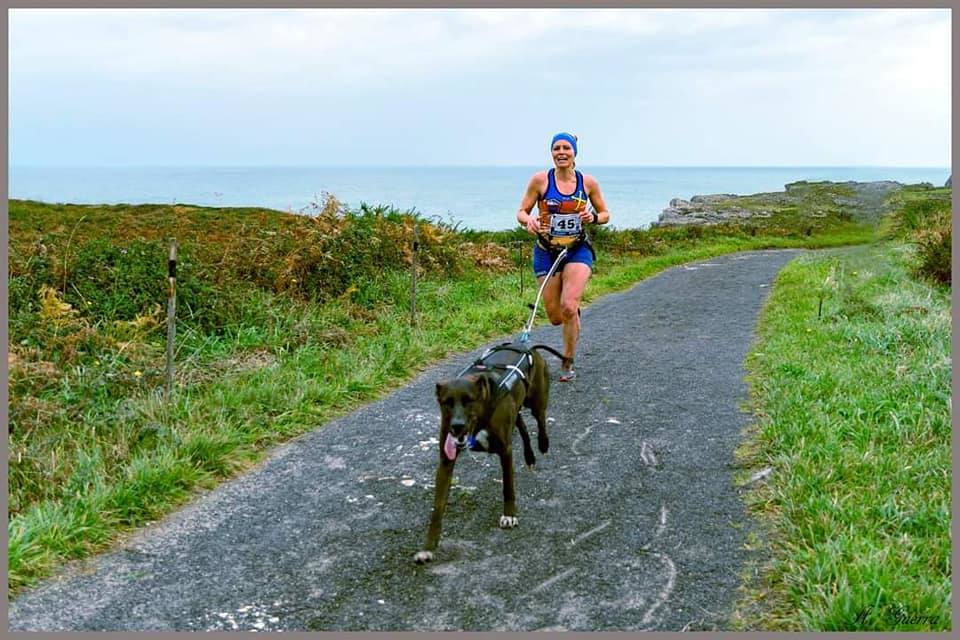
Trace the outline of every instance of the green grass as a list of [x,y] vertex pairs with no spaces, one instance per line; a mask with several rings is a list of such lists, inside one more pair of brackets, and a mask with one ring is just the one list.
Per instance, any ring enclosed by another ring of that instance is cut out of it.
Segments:
[[767,531],[773,557],[751,584],[738,614],[741,628],[789,630],[948,630],[951,624],[951,326],[949,290],[912,278],[913,249],[900,243],[885,243],[796,259],[781,272],[762,316],[758,339],[747,360],[758,425],[740,451],[741,462],[754,470],[772,466],[771,480],[750,492],[749,503]]
[[[412,214],[386,209],[346,212],[331,198],[311,218],[258,209],[215,209],[185,206],[86,206],[10,201],[10,414],[8,492],[8,588],[13,593],[46,575],[60,563],[105,549],[123,532],[162,516],[197,492],[247,468],[274,446],[391,391],[440,358],[521,330],[536,290],[529,270],[530,238],[522,231],[476,232],[433,226]],[[584,300],[589,301],[680,263],[741,250],[783,247],[819,247],[872,241],[874,230],[842,220],[820,219],[813,232],[801,212],[757,225],[651,230],[594,230],[600,259]],[[170,404],[163,402],[166,270],[166,237],[177,236],[179,248],[176,394]],[[410,328],[410,246],[415,225],[420,232],[418,323]],[[524,246],[525,291],[520,297],[519,246]]]

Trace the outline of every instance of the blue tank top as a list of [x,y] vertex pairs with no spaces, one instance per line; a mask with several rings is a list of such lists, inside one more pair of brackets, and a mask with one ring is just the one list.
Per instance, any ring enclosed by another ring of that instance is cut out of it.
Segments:
[[582,240],[585,235],[579,213],[585,210],[589,202],[585,191],[583,176],[580,171],[575,170],[576,180],[576,188],[572,194],[563,194],[556,185],[555,169],[550,169],[547,174],[548,180],[547,189],[538,202],[540,224],[541,226],[540,238],[552,248],[568,247]]

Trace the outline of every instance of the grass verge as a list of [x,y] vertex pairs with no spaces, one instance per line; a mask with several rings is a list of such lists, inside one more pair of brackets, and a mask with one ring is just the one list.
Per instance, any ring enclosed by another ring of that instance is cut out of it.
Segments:
[[915,250],[905,243],[888,242],[799,258],[782,270],[762,315],[758,336],[747,361],[757,423],[737,456],[752,471],[772,469],[764,484],[751,484],[747,502],[767,532],[772,557],[754,571],[733,621],[741,629],[807,630],[938,631],[951,629],[951,326],[949,289],[914,279]]

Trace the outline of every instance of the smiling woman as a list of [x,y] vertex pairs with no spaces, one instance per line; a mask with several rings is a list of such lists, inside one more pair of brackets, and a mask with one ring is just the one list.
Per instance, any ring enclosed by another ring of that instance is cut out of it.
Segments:
[[[584,227],[588,224],[606,224],[611,219],[596,179],[575,169],[577,150],[577,136],[562,131],[552,138],[550,149],[555,168],[533,174],[516,215],[518,222],[537,238],[533,254],[533,267],[543,294],[544,305],[551,323],[563,326],[563,341],[564,357],[560,381],[569,382],[575,380],[574,358],[580,331],[580,302],[593,269],[594,251]],[[530,214],[534,204],[538,207],[538,215]],[[590,212],[589,203],[595,209]]]

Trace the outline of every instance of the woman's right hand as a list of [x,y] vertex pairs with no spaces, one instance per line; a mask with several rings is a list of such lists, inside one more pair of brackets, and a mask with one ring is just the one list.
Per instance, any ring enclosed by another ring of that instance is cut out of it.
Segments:
[[539,233],[540,229],[540,222],[538,217],[533,215],[528,214],[526,226],[527,231],[533,234]]
[[539,211],[536,207],[539,200],[547,187],[548,180],[546,171],[540,171],[532,176],[527,186],[516,215],[517,222],[523,225],[529,233],[536,234],[540,233],[540,228]]

